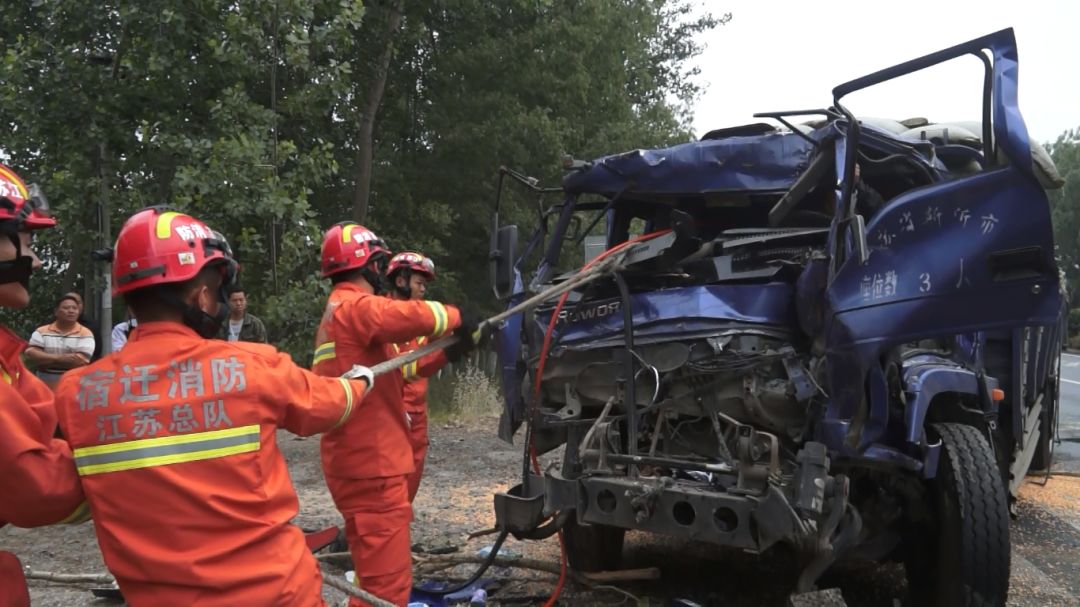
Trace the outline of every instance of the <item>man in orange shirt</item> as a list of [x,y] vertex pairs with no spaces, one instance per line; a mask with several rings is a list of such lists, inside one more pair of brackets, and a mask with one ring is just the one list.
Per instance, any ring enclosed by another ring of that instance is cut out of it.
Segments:
[[372,381],[368,368],[345,369],[345,377],[323,378],[295,365],[288,356],[267,345],[213,340],[226,313],[225,290],[235,279],[236,265],[226,242],[202,222],[183,214],[150,207],[134,215],[124,225],[117,239],[113,269],[114,295],[122,295],[139,323],[123,350],[63,375],[56,395],[61,427],[74,449],[75,462],[95,520],[95,529],[104,559],[130,606],[322,606],[321,575],[300,530],[289,523],[298,512],[298,501],[275,437],[279,427],[301,435],[371,423],[355,409]]
[[[360,587],[397,605],[407,604],[412,579],[409,525],[413,516],[406,481],[414,469],[403,397],[403,374],[389,373],[380,377],[367,399],[364,426],[347,426],[324,434],[321,446],[323,469],[330,492],[345,521],[345,530]],[[395,356],[394,344],[406,342],[420,336],[438,338],[452,331],[461,338],[446,354],[453,359],[475,346],[484,336],[477,333],[478,323],[454,307],[431,301],[398,301],[382,296],[391,251],[373,232],[353,222],[337,223],[325,233],[322,249],[322,274],[334,283],[316,337],[313,370],[320,375],[334,376],[355,364],[371,366]],[[349,605],[365,605],[354,598]]]
[[[26,369],[20,357],[27,344],[8,329],[0,325],[0,428],[3,432],[0,445],[0,528],[10,523],[23,527],[32,527],[62,522],[75,522],[86,519],[87,510],[70,449],[66,442],[54,438],[57,421],[52,392],[45,384]],[[31,231],[55,226],[57,222],[50,216],[46,200],[34,186],[29,187],[9,168],[0,163],[0,308],[23,309],[30,303],[29,280],[32,272],[42,266],[30,246]],[[19,561],[11,554],[0,552],[0,603],[17,607],[30,604]]]
[[[429,443],[428,430],[427,391],[428,379],[449,362],[444,352],[440,351],[402,368],[404,387],[403,398],[409,418],[409,436],[413,451],[414,472],[407,479],[409,502],[414,500],[420,484]],[[427,284],[435,279],[434,263],[430,258],[414,252],[403,252],[393,256],[389,264],[388,277],[392,285],[391,296],[398,300],[424,300],[427,289]],[[421,336],[394,347],[399,354],[415,350],[426,343],[427,337]]]

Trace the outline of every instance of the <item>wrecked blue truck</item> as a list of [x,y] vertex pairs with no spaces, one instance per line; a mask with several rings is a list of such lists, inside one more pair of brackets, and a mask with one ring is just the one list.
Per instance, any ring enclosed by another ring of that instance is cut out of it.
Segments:
[[[774,121],[710,132],[697,142],[582,161],[566,158],[562,187],[546,188],[512,170],[502,169],[499,188],[516,183],[553,204],[537,206],[538,227],[528,242],[519,243],[517,225],[500,225],[498,201],[492,235],[491,275],[495,292],[509,306],[578,274],[581,266],[630,241],[618,270],[573,292],[561,306],[549,301],[501,323],[496,339],[505,405],[499,436],[510,441],[526,421],[523,484],[495,497],[498,526],[520,538],[545,537],[562,528],[571,566],[585,571],[617,568],[626,529],[686,537],[760,554],[785,543],[799,555],[795,591],[808,591],[828,568],[847,557],[903,562],[912,605],[1005,605],[1010,571],[1009,509],[1025,474],[1051,465],[1064,303],[1045,189],[1062,185],[1048,155],[1030,140],[1017,103],[1017,51],[1012,30],[1004,30],[837,86],[828,109],[758,114]],[[858,118],[841,102],[849,94],[960,57],[983,70],[982,121],[951,124]],[[558,464],[540,473],[529,464],[530,456],[556,452]]]

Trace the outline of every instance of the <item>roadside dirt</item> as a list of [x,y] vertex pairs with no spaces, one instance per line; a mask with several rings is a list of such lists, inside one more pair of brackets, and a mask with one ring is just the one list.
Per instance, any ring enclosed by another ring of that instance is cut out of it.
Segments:
[[[412,542],[426,549],[455,546],[458,554],[474,554],[494,541],[493,534],[468,541],[467,534],[493,527],[492,495],[518,482],[521,469],[521,447],[507,445],[495,438],[496,419],[486,418],[475,424],[433,423],[427,471],[415,505]],[[663,576],[660,582],[620,585],[643,605],[667,605],[680,598],[691,599],[702,605],[786,605],[784,557],[762,558],[722,551],[701,543],[671,540],[632,533],[627,536],[625,556],[626,567],[660,567]],[[9,527],[0,530],[0,548],[13,551],[33,570],[66,573],[105,573],[91,524],[26,530]],[[1014,536],[1014,556],[1014,562],[1009,605],[1080,605],[1064,580],[1080,578],[1080,568],[1058,571],[1049,578],[1043,573],[1046,563],[1030,566],[1041,547],[1027,543],[1055,541],[1051,538],[1036,539],[1019,527]],[[306,529],[318,529],[341,522],[326,490],[318,460],[318,438],[301,439],[280,432],[279,443],[286,456],[302,507],[295,523]],[[892,606],[904,593],[903,575],[897,566],[854,568],[830,579],[843,582],[847,604]],[[501,580],[501,590],[494,592],[489,604],[540,604],[554,587],[555,576],[546,573],[494,568],[485,577]],[[120,604],[92,597],[87,587],[31,582],[32,605],[48,607]],[[629,596],[612,590],[588,592],[568,582],[562,605],[605,605],[636,604]],[[510,538],[501,551],[557,564],[559,554],[558,541],[518,542]],[[1076,504],[1071,480],[1050,498],[1052,510],[1068,510]],[[1033,508],[1041,512],[1044,488],[1025,489],[1022,516]],[[441,577],[465,578],[476,566],[470,564],[443,571]],[[342,595],[328,587],[324,593],[331,605],[341,605]],[[334,562],[324,565],[328,574],[343,576],[345,571]],[[1072,568],[1071,558],[1053,565]],[[823,601],[799,603],[814,605],[836,604]],[[502,602],[496,597],[521,597]]]

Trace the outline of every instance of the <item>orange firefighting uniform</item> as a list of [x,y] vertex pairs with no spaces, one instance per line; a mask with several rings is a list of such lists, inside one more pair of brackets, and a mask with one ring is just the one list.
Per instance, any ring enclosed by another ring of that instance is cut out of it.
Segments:
[[88,512],[68,443],[54,437],[57,421],[52,392],[45,384],[26,369],[19,356],[27,344],[4,327],[0,328],[0,449],[0,527],[9,522],[21,527],[32,527],[62,522],[75,522],[85,519]]
[[[89,514],[70,449],[67,443],[54,437],[57,421],[52,392],[44,383],[26,369],[20,356],[27,344],[5,327],[0,328],[0,456],[0,528],[10,523],[23,527],[32,527],[58,523],[74,523],[84,521]],[[0,604],[12,607],[30,606],[29,597],[20,563],[14,555],[0,551]]]
[[[412,511],[408,497],[407,478],[414,468],[403,401],[403,374],[388,373],[379,377],[366,399],[363,425],[350,425],[325,434],[321,443],[322,464],[328,487],[337,507],[345,519],[345,529],[359,585],[367,591],[396,604],[405,605],[409,597],[412,577],[409,533]],[[337,376],[355,364],[371,366],[395,356],[394,345],[422,335],[439,337],[460,325],[460,315],[457,309],[431,301],[399,301],[369,293],[350,283],[337,284],[331,293],[316,337],[313,370],[320,375]],[[365,605],[354,598],[350,605]]]
[[[404,381],[403,397],[405,409],[409,416],[409,437],[413,452],[414,471],[408,476],[407,483],[409,502],[415,499],[422,477],[427,450],[429,445],[428,429],[427,400],[428,379],[449,362],[441,350],[401,368]],[[422,336],[395,346],[395,353],[400,354],[410,352],[424,345],[427,341],[426,337]]]
[[22,564],[14,554],[0,551],[0,605],[7,607],[31,607],[30,599]]
[[275,437],[279,427],[302,436],[364,421],[356,413],[366,382],[323,378],[295,365],[289,357],[268,345],[203,339],[186,326],[173,322],[141,323],[122,351],[63,375],[56,396],[60,425],[73,447],[75,462],[92,511],[101,552],[129,605],[137,606],[322,606],[321,576],[300,530],[288,522],[298,513],[298,501]]

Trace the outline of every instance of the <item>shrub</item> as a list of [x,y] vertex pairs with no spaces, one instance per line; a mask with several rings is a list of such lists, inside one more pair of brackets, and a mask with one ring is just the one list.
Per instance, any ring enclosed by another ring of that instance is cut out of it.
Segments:
[[463,421],[477,421],[499,415],[502,408],[502,399],[498,384],[481,369],[469,359],[455,375],[455,380],[452,395],[452,411],[455,416]]

